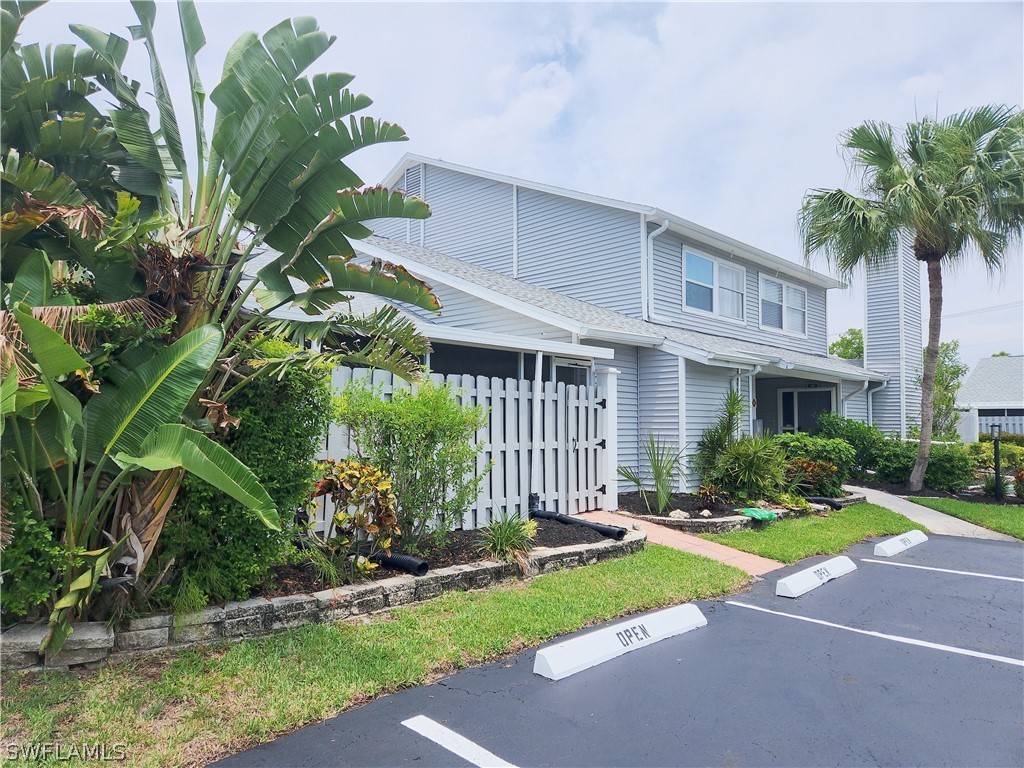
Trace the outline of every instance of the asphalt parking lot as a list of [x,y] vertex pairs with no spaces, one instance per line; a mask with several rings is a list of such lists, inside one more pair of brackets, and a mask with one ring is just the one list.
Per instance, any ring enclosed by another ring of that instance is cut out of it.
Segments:
[[874,558],[871,542],[847,550],[858,570],[795,599],[774,596],[776,580],[827,558],[814,558],[770,575],[747,591],[729,598],[698,603],[708,620],[708,626],[648,646],[556,682],[533,675],[534,648],[506,660],[458,673],[438,683],[400,692],[221,761],[221,766],[670,766],[1022,766],[1024,757],[1024,544],[938,536],[890,559]]

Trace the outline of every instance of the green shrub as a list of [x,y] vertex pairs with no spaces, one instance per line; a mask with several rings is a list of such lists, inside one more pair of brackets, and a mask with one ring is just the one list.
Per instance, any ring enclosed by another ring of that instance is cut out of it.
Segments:
[[[815,479],[810,488],[814,495],[836,496],[842,494],[841,486],[849,480],[857,466],[856,450],[843,439],[812,436],[804,433],[778,435],[777,439],[790,460],[801,459],[815,463]],[[826,471],[828,464],[835,468],[831,473]]]
[[731,496],[747,501],[766,500],[776,500],[786,489],[786,457],[782,447],[773,436],[748,436],[731,443],[721,452],[709,479]]
[[45,520],[26,503],[19,492],[5,485],[3,489],[4,505],[12,537],[2,550],[2,583],[0,587],[0,609],[5,620],[46,618],[50,610],[49,600],[54,591],[55,583],[64,574],[63,547],[54,535],[51,522]]
[[839,479],[840,475],[838,468],[835,464],[827,461],[817,461],[805,458],[793,458],[788,460],[786,475],[788,483],[798,489],[807,496],[839,497],[843,495],[842,485]]
[[1024,468],[1015,470],[1014,475],[1014,482],[1013,480],[1014,492],[1018,499],[1024,499]]
[[[990,441],[969,444],[966,448],[972,459],[975,469],[994,471],[994,443]],[[1024,466],[1024,448],[1011,443],[1004,444],[1000,443],[1000,470],[1011,471]]]
[[[239,425],[224,442],[233,454],[253,470],[274,501],[282,517],[282,531],[272,531],[239,504],[202,481],[186,476],[162,538],[163,554],[156,568],[162,568],[174,556],[176,580],[170,585],[175,596],[168,597],[167,587],[157,594],[166,602],[169,598],[180,612],[195,609],[207,603],[246,598],[268,577],[272,566],[287,562],[294,556],[296,535],[301,525],[291,513],[305,507],[316,476],[313,460],[322,447],[333,409],[328,369],[289,367],[281,377],[256,377],[228,402],[232,414],[240,419]],[[278,339],[260,341],[252,353],[257,357],[278,357],[294,348]]]
[[736,438],[739,428],[740,421],[745,411],[745,403],[739,391],[730,389],[723,399],[719,415],[715,424],[705,429],[697,445],[697,449],[692,459],[692,468],[698,475],[703,483],[708,481],[716,466],[719,456]]
[[375,555],[390,554],[392,545],[399,532],[395,497],[391,477],[374,466],[351,460],[328,460],[317,464],[321,476],[311,493],[313,499],[328,495],[334,513],[331,526],[323,537],[310,533],[310,546],[305,549],[302,555],[324,580],[334,585],[341,581],[353,582],[377,567]]
[[[1024,447],[1024,434],[1008,432],[1001,432],[1000,439],[1001,444],[1012,444]],[[984,443],[993,441],[993,437],[989,431],[979,432],[979,440]]]
[[957,493],[967,488],[975,480],[973,463],[969,454],[965,447],[959,444],[933,444],[929,462],[925,475],[925,485],[935,490]]
[[879,463],[880,453],[887,439],[885,435],[877,428],[856,420],[846,418],[837,413],[829,413],[819,414],[817,436],[823,438],[842,439],[854,449],[855,457],[852,475],[863,476],[867,471],[876,469]]
[[360,381],[352,381],[338,399],[338,420],[349,429],[359,461],[374,465],[393,477],[399,525],[398,549],[414,553],[428,533],[441,534],[449,532],[463,517],[478,496],[482,475],[477,475],[477,460],[483,446],[475,442],[475,434],[484,424],[487,416],[485,407],[460,405],[450,387],[424,381],[413,391],[398,388],[390,401],[382,399],[377,391]]
[[[974,461],[968,449],[959,444],[933,444],[929,462],[925,475],[924,484],[927,488],[954,493],[964,490],[974,479]],[[878,479],[895,484],[903,484],[909,481],[917,457],[918,445],[912,442],[905,442],[895,437],[886,440],[880,452],[877,474]]]
[[521,519],[518,515],[510,517],[504,514],[501,518],[493,521],[490,525],[480,530],[481,542],[479,549],[481,554],[509,562],[516,561],[525,570],[529,551],[533,548],[533,541],[536,536],[537,528],[537,521]]
[[654,487],[655,507],[652,511],[647,489],[647,474],[621,465],[618,469],[618,474],[636,487],[649,512],[662,515],[669,504],[675,483],[678,479],[682,453],[662,438],[649,434],[642,444],[647,465],[649,469],[649,480]]

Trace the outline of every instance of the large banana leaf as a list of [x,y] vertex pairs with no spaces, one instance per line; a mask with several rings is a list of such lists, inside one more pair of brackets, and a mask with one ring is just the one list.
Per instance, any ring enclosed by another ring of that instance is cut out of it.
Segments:
[[164,424],[156,429],[145,441],[138,455],[119,453],[113,458],[123,466],[135,465],[154,472],[179,467],[204,480],[217,489],[229,495],[255,514],[271,529],[280,531],[280,520],[273,501],[252,471],[226,449],[203,434],[180,424]]
[[14,307],[14,314],[25,340],[40,371],[49,378],[55,379],[76,371],[85,371],[90,368],[89,363],[70,346],[61,335],[33,316],[27,306],[19,304]]
[[87,457],[94,462],[105,454],[125,453],[131,455],[138,454],[149,435],[163,424],[177,423],[217,358],[223,343],[223,332],[219,325],[210,324],[191,331],[141,365],[117,391],[107,387],[90,401],[85,409],[86,441]]

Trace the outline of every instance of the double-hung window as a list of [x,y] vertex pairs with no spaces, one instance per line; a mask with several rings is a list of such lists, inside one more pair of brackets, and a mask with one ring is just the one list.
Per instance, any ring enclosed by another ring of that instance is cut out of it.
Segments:
[[743,269],[728,266],[710,258],[688,251],[684,251],[685,277],[684,299],[686,307],[742,321],[744,317],[745,281],[745,274]]
[[774,279],[763,277],[761,283],[761,295],[760,299],[761,313],[761,327],[773,328],[800,335],[806,335],[807,313],[807,304],[806,291]]

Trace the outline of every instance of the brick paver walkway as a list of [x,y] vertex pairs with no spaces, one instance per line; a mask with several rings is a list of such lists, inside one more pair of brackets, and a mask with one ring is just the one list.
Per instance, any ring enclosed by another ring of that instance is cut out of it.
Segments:
[[649,542],[664,545],[678,550],[700,555],[738,568],[753,576],[760,576],[771,571],[784,567],[783,563],[727,547],[675,529],[637,519],[632,517],[604,511],[582,513],[580,517],[590,521],[629,528],[635,525],[646,532]]

